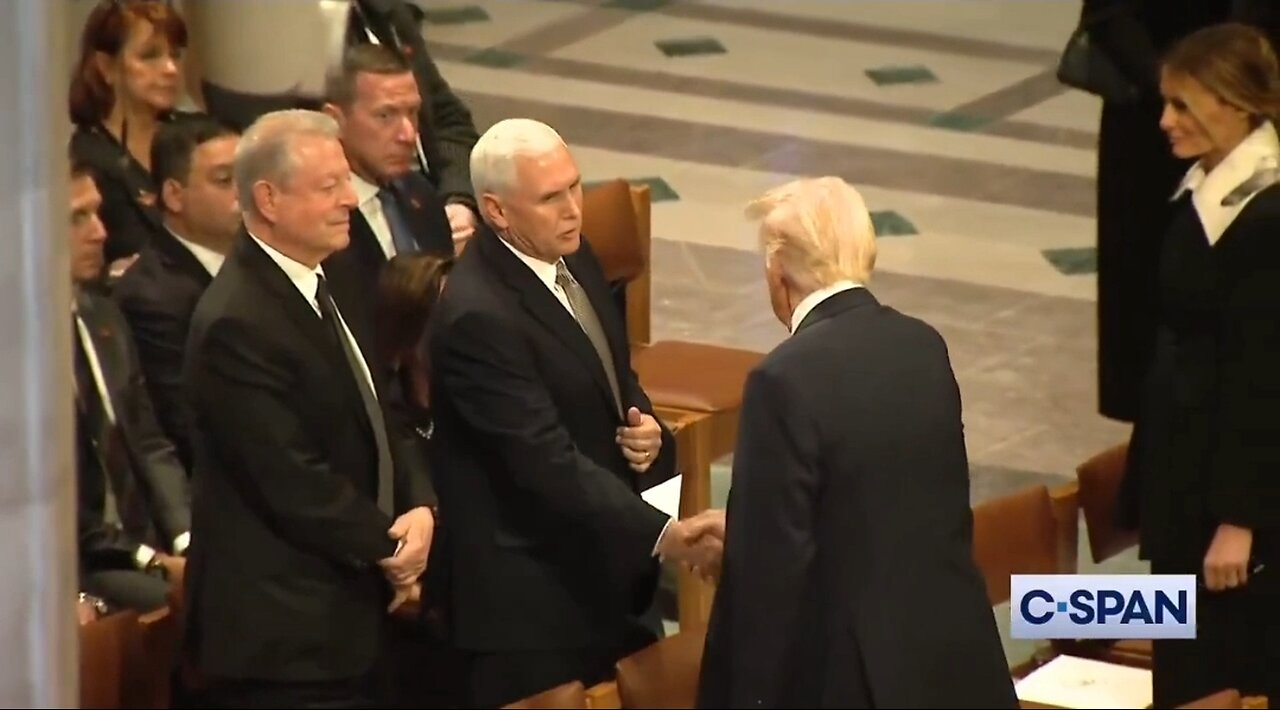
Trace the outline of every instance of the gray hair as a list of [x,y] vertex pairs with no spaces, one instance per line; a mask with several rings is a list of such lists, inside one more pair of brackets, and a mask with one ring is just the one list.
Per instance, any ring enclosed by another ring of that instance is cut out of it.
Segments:
[[518,155],[536,157],[548,154],[562,147],[567,147],[561,136],[547,124],[531,119],[513,118],[500,121],[492,126],[481,136],[471,152],[470,165],[473,193],[478,201],[486,193],[500,194],[510,189],[515,181],[516,164],[515,160]]
[[750,203],[747,209],[747,217],[760,220],[760,235],[766,258],[777,260],[783,272],[799,291],[809,293],[847,279],[867,286],[875,264],[877,250],[873,223],[863,198],[855,188],[837,176],[795,180],[774,188]]
[[234,162],[234,177],[242,212],[254,214],[258,212],[253,192],[256,182],[263,181],[284,185],[291,179],[295,166],[295,140],[305,137],[323,137],[339,139],[339,126],[335,119],[323,113],[307,110],[291,109],[267,113],[256,120],[242,135],[237,146]]

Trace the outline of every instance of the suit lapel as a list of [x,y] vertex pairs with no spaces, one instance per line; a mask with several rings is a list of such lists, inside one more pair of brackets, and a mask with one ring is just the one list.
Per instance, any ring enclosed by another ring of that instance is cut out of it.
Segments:
[[[333,363],[339,364],[334,355],[341,357],[341,353],[334,353],[325,325],[316,312],[285,273],[247,233],[242,231],[233,254],[255,278],[276,298],[284,312],[285,319],[301,329],[314,346]],[[346,368],[344,359],[340,364]]]
[[452,231],[445,213],[445,204],[426,177],[417,171],[413,171],[400,180],[400,195],[402,212],[420,249],[434,254],[451,255],[455,252],[452,239]]
[[[499,275],[519,296],[523,307],[575,355],[591,374],[610,412],[616,414],[612,392],[601,360],[590,340],[572,315],[538,277],[500,242],[500,238],[485,225],[478,230],[475,245]],[[599,311],[598,300],[588,290],[588,296]],[[616,347],[610,337],[611,349]],[[602,325],[606,319],[601,314]],[[613,355],[616,363],[617,352]]]

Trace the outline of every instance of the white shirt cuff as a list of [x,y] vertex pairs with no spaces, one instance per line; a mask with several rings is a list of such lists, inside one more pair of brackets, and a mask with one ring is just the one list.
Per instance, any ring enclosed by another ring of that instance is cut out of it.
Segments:
[[145,570],[156,556],[156,550],[144,544],[139,546],[135,553],[134,559],[138,569]]
[[188,531],[181,534],[175,538],[173,546],[174,554],[179,556],[183,555],[190,544],[191,536],[190,532]]
[[674,519],[669,517],[655,543],[651,555],[655,557],[659,556],[659,549],[667,531]]

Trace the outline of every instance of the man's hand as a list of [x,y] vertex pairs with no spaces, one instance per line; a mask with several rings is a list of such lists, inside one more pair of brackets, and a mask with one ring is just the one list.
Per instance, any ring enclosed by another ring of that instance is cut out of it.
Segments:
[[167,580],[173,580],[178,579],[184,574],[186,558],[162,553],[156,553],[156,562],[163,570]]
[[1248,574],[1248,564],[1251,551],[1252,533],[1250,529],[1224,523],[1219,525],[1204,559],[1204,571],[1206,587],[1212,591],[1220,591],[1246,585]]
[[451,228],[455,251],[460,253],[473,234],[477,226],[477,220],[476,215],[468,205],[461,203],[455,202],[446,205],[445,210]]
[[652,415],[641,413],[635,406],[627,410],[627,426],[618,427],[615,441],[620,445],[623,454],[633,471],[640,473],[647,471],[657,457],[662,445],[662,431],[657,421]]
[[708,509],[694,516],[671,523],[659,543],[658,552],[665,558],[673,559],[688,565],[705,578],[713,577],[718,574],[723,554],[723,542],[725,534],[725,510]]
[[433,512],[428,507],[417,507],[398,517],[393,525],[388,531],[388,536],[401,542],[397,552],[393,557],[382,560],[379,563],[391,584],[396,587],[407,587],[415,582],[425,570],[434,532],[435,522]]
[[394,588],[394,596],[386,611],[389,613],[394,613],[406,603],[419,604],[421,599],[421,582],[415,582],[406,586],[398,586]]

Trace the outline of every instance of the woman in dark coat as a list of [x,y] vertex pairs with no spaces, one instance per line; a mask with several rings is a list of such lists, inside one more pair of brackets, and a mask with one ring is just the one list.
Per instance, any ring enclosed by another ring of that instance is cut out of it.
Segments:
[[1152,574],[1197,574],[1201,586],[1197,598],[1197,637],[1192,640],[1157,640],[1154,644],[1154,707],[1172,707],[1228,687],[1280,699],[1280,326],[1280,143],[1274,122],[1280,115],[1280,66],[1265,35],[1245,25],[1229,24],[1199,30],[1177,44],[1164,61],[1161,85],[1166,104],[1159,122],[1175,157],[1195,162],[1175,189],[1170,225],[1161,238],[1155,290],[1157,336],[1136,419],[1123,495],[1130,522],[1138,522],[1141,557],[1150,561]]
[[1271,0],[1084,0],[1085,16],[1104,18],[1094,26],[1092,33],[1100,48],[1141,92],[1140,99],[1129,103],[1105,102],[1099,130],[1097,180],[1098,316],[1098,370],[1100,411],[1105,417],[1132,423],[1136,413],[1140,384],[1154,347],[1156,271],[1160,242],[1173,213],[1169,197],[1190,165],[1170,152],[1158,125],[1162,106],[1158,84],[1160,56],[1177,41],[1198,29],[1235,18],[1274,29],[1276,11]]

